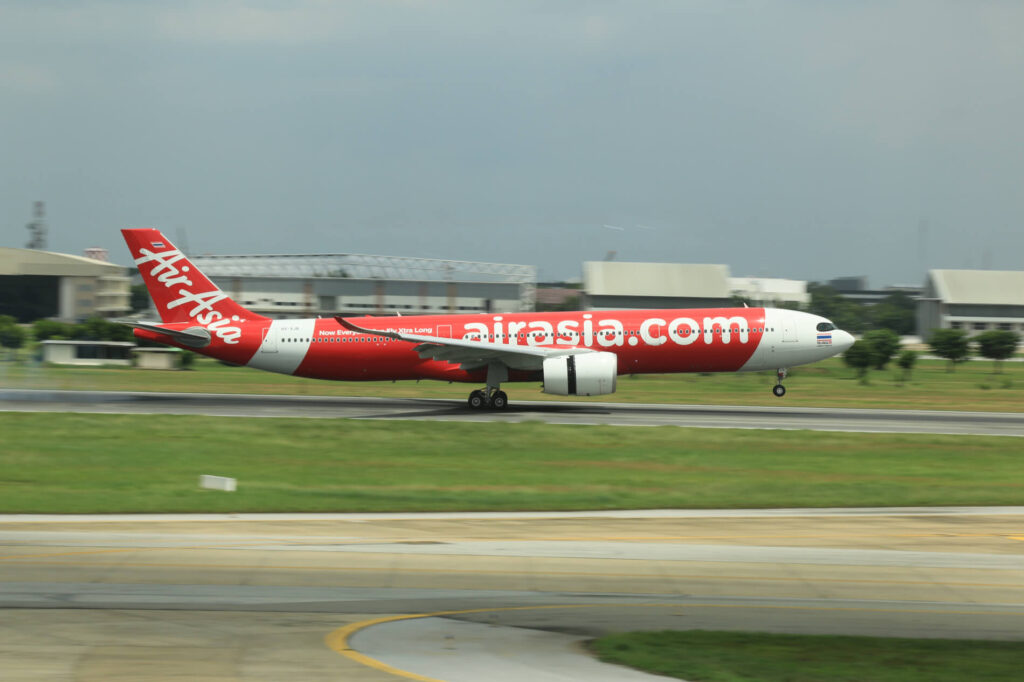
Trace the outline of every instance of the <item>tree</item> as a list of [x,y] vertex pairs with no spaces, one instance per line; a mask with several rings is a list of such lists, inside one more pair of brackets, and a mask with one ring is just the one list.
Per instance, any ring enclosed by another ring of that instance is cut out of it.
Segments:
[[864,333],[863,340],[869,344],[871,348],[873,357],[873,364],[876,369],[883,370],[898,350],[900,346],[900,338],[894,331],[887,329],[878,329]]
[[13,350],[23,347],[27,335],[24,329],[12,322],[5,320],[0,320],[0,346]]
[[950,361],[948,371],[952,372],[956,364],[965,361],[969,355],[969,340],[965,331],[954,329],[934,329],[928,341],[929,346],[934,354]]
[[133,311],[142,311],[150,307],[152,301],[147,288],[144,284],[131,286],[130,302],[130,306]]
[[862,381],[866,379],[868,370],[874,362],[874,353],[871,344],[862,339],[855,342],[843,355],[843,359],[846,364],[857,371],[857,375]]
[[180,357],[181,365],[181,369],[190,369],[194,364],[197,354],[192,351],[183,349]]
[[92,317],[81,324],[73,326],[71,330],[72,339],[80,340],[133,341],[133,334],[131,328],[126,325],[115,323],[100,317]]
[[869,310],[873,326],[878,329],[889,329],[899,335],[909,335],[914,333],[916,325],[916,303],[910,296],[903,292],[893,292],[880,301]]
[[998,374],[1001,370],[1001,361],[1011,357],[1016,351],[1021,339],[1019,334],[1011,331],[1001,330],[990,330],[977,335],[974,339],[982,356],[994,360],[994,371]]
[[839,328],[854,333],[861,333],[866,327],[868,312],[865,307],[842,297],[834,288],[830,286],[812,282],[808,284],[808,291],[811,300],[808,306],[808,312],[828,318]]
[[897,358],[897,364],[903,371],[903,375],[902,380],[905,381],[910,378],[911,372],[916,362],[918,355],[916,351],[909,349],[904,349]]
[[44,319],[33,322],[33,335],[36,341],[44,341],[52,339],[66,339],[71,338],[72,333],[70,325],[57,321]]

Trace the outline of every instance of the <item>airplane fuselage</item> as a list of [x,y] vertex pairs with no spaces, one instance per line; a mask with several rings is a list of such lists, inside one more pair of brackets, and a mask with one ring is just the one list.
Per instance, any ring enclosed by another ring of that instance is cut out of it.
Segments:
[[[817,331],[822,318],[802,312],[768,308],[721,308],[568,312],[434,315],[429,316],[345,318],[365,329],[442,338],[474,340],[495,344],[569,350],[584,348],[616,354],[619,374],[756,371],[816,362],[835,354],[830,333]],[[209,356],[267,371],[313,378],[352,381],[431,379],[479,383],[483,368],[468,369],[440,360],[421,358],[414,342],[348,330],[333,318],[232,321],[233,333],[222,339],[213,327],[209,346],[193,350]],[[509,381],[538,379],[538,370],[512,367]],[[135,335],[167,343],[166,336],[137,328]],[[178,328],[196,327],[190,323],[180,323]]]
[[158,230],[142,228],[122,231],[160,317],[160,322],[133,322],[135,336],[192,350],[223,361],[278,373],[319,379],[357,381],[429,379],[486,383],[486,390],[470,393],[470,406],[507,407],[507,395],[498,389],[503,381],[543,381],[545,392],[561,395],[604,395],[615,391],[617,376],[625,374],[778,370],[778,383],[772,391],[782,397],[785,368],[826,359],[850,346],[854,339],[824,318],[804,312],[767,308],[738,308],[635,310],[303,319],[270,319],[247,310],[215,285]]

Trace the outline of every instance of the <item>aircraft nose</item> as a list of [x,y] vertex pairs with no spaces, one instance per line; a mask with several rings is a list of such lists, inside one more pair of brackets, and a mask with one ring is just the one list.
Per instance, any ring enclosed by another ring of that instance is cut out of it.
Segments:
[[855,338],[848,332],[841,330],[835,330],[833,333],[833,349],[839,352],[844,352],[854,344]]

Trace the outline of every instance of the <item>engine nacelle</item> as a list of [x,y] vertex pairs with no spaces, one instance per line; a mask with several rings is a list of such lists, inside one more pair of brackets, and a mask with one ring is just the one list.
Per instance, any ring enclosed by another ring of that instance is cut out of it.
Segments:
[[574,355],[569,355],[545,359],[543,363],[543,392],[549,394],[586,396],[610,394],[616,390],[617,372],[617,355],[606,352],[597,352]]

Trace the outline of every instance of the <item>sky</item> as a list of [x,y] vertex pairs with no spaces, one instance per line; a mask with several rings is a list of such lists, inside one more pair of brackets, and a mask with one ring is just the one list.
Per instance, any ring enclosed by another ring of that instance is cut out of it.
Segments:
[[543,281],[579,278],[585,260],[725,263],[734,275],[817,280],[863,274],[873,287],[922,282],[928,268],[1024,268],[1024,2],[913,2],[551,0],[190,2],[0,0],[0,246],[24,247],[33,201],[46,201],[50,250],[78,254],[91,245],[109,248],[113,262],[129,264],[119,228],[156,226],[194,253],[366,253],[536,265]]

